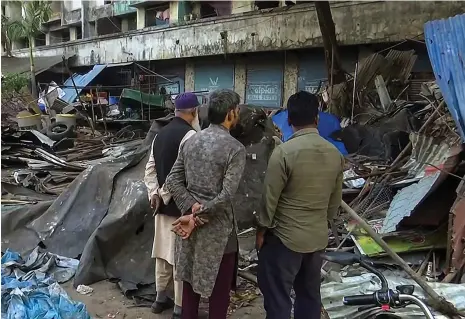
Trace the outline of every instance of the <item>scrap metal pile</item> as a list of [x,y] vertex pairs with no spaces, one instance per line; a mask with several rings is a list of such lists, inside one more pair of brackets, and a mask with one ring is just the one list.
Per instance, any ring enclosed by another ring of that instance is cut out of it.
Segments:
[[[374,54],[359,62],[352,78],[332,89],[321,92],[322,99],[330,112],[340,116],[342,128],[333,132],[330,136],[334,141],[343,142],[348,153],[344,172],[343,201],[369,224],[394,253],[399,255],[401,259],[437,292],[445,297],[459,310],[465,310],[465,271],[465,190],[464,136],[456,120],[451,114],[451,105],[446,103],[438,84],[433,80],[425,80],[414,95],[409,94],[410,74],[416,57],[413,51],[403,52],[391,50],[387,55]],[[391,285],[408,282],[417,285],[413,280],[398,279],[407,276],[402,265],[383,249],[379,244],[344,208],[335,223],[330,226],[328,251],[353,252],[371,259],[384,271],[390,272],[388,279]],[[348,268],[339,273],[340,267],[325,262],[322,272],[325,281],[322,288],[323,306],[331,318],[355,317],[356,307],[344,307],[341,300],[344,294],[356,294],[373,292],[380,287],[366,284],[374,277]],[[258,262],[257,255],[252,246],[243,246],[240,273],[242,277],[255,282],[254,270]],[[240,234],[253,240],[253,229]],[[431,298],[417,286],[417,294]],[[416,309],[409,308],[404,314],[414,314]],[[463,284],[450,287],[449,283]],[[278,127],[283,124],[275,122]]]
[[140,146],[146,134],[143,130],[128,126],[111,134],[106,135],[96,130],[93,134],[90,129],[83,127],[75,129],[68,135],[58,140],[54,140],[37,130],[30,130],[22,131],[10,126],[2,127],[2,204],[18,204],[24,202],[33,202],[37,199],[15,193],[16,186],[22,187],[33,190],[38,193],[59,196],[77,176],[88,167],[100,162],[117,158],[123,155],[128,156]]

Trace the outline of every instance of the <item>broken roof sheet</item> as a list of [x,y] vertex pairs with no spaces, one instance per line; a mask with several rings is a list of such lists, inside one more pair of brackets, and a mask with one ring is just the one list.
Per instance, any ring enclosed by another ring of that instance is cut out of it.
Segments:
[[463,141],[465,141],[465,66],[464,62],[465,52],[465,14],[446,19],[431,21],[427,22],[424,27],[425,33],[425,38],[429,56],[436,80],[445,99],[450,112],[455,121],[456,125],[459,129]]
[[425,176],[425,169],[429,166],[434,165],[439,167],[444,166],[444,164],[450,155],[449,152],[451,147],[446,141],[423,135],[420,135],[416,133],[411,133],[409,137],[412,144],[412,153],[410,158],[406,164],[401,168],[404,170],[408,169],[409,175],[413,178],[419,179]]
[[[6,57],[2,57],[1,69],[2,74],[11,73],[22,73],[29,72],[30,68],[30,64],[29,57]],[[62,62],[63,54],[58,56],[40,57],[34,57],[34,62],[36,74],[40,74],[41,72],[45,71],[54,66]],[[74,54],[64,54],[65,58],[68,59],[76,55]]]
[[[426,171],[423,178],[419,182],[403,188],[395,195],[391,203],[388,211],[386,217],[383,222],[383,226],[380,232],[383,234],[395,231],[400,222],[406,217],[410,216],[415,210],[430,194],[434,192],[437,188],[448,176],[447,172],[452,172],[459,163],[459,155],[461,151],[461,147],[453,147],[446,150],[442,146],[432,147],[432,143],[421,142],[418,140],[413,142],[418,146],[427,146],[425,151],[421,151],[413,152],[410,162],[415,165],[409,166],[410,170],[417,174],[422,167]],[[435,166],[438,166],[441,170],[430,166],[426,167],[428,163],[424,161],[433,161]],[[418,154],[422,155],[419,158],[415,158]],[[428,154],[427,151],[438,154]]]
[[107,67],[107,65],[95,65],[90,71],[85,74],[79,74],[75,73],[73,76],[74,82],[77,88],[78,93],[76,92],[76,89],[74,87],[73,82],[71,77],[66,80],[64,84],[65,88],[63,90],[65,94],[61,99],[68,103],[71,103],[75,101],[77,97],[77,94],[80,93],[83,87],[85,87]]

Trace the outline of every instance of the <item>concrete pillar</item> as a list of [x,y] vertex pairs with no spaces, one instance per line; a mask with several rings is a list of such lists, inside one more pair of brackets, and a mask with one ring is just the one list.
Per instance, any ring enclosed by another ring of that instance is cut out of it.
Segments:
[[194,91],[195,89],[195,79],[194,81],[195,69],[194,63],[192,60],[188,60],[186,61],[185,72],[185,91]]
[[255,10],[255,6],[254,2],[256,1],[246,0],[242,1],[238,0],[240,1],[231,1],[232,3],[232,14],[236,14],[241,13],[253,11]]
[[[5,3],[5,16],[9,18],[10,21],[17,21],[22,19],[22,6],[20,2],[18,1],[9,1]],[[11,49],[13,50],[20,49],[21,47],[21,42],[19,41],[12,41],[11,45]]]
[[282,101],[284,108],[287,104],[288,99],[291,95],[297,92],[298,84],[298,77],[299,61],[297,56],[294,52],[286,51],[285,54],[284,77],[283,94],[283,101]]
[[45,43],[46,41],[45,45],[49,45],[52,44],[52,37],[51,32],[47,32],[45,36]]
[[178,20],[179,2],[177,1],[170,1],[170,23],[177,23],[179,19]]
[[82,37],[83,39],[92,37],[92,36],[96,35],[94,27],[93,27],[89,21],[89,12],[90,8],[89,5],[90,1],[81,1],[81,23]]
[[146,27],[146,9],[144,8],[137,8],[137,28],[138,30],[143,29]]
[[129,19],[127,18],[123,18],[121,21],[121,31],[124,32],[128,32],[129,30]]
[[77,27],[70,27],[69,29],[70,37],[70,41],[74,41],[78,39],[78,32]]
[[[192,5],[189,1],[185,1],[182,0],[178,1],[170,1],[170,23],[184,22],[184,16],[188,14],[192,13]],[[200,6],[200,4],[193,4],[196,5]]]
[[33,38],[31,43],[28,44],[32,46],[32,48],[35,48],[36,46],[36,40],[34,39]]
[[242,58],[238,58],[235,63],[234,82],[234,91],[239,94],[241,100],[241,104],[245,102],[246,84],[246,63],[244,59]]
[[[194,2],[192,5],[192,13],[195,17],[195,19],[200,19],[201,17],[201,3],[199,2]],[[179,17],[182,18],[184,17]]]

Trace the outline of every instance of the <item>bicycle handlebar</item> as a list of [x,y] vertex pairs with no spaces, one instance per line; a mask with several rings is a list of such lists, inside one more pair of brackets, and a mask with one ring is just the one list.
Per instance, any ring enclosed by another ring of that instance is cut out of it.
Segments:
[[359,295],[347,296],[343,297],[343,304],[349,306],[364,306],[371,305],[380,306],[384,304],[388,304],[392,307],[397,307],[404,302],[410,302],[416,304],[422,311],[427,319],[435,319],[432,313],[429,309],[420,299],[416,297],[411,295],[401,294],[395,294],[390,290],[384,293],[377,292],[367,295]]
[[375,294],[371,294],[367,295],[357,295],[347,296],[343,297],[343,304],[349,306],[356,306],[373,305],[377,304],[377,301],[375,297]]

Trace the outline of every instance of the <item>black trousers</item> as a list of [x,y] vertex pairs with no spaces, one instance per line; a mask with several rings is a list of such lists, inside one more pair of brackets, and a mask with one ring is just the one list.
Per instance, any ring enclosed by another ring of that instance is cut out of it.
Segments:
[[266,319],[287,319],[291,318],[292,302],[290,295],[293,286],[296,296],[294,307],[294,319],[320,319],[321,315],[321,301],[320,290],[321,280],[320,273],[322,262],[320,251],[312,253],[298,253],[289,249],[282,243],[280,239],[271,233],[267,232],[262,248],[259,253],[258,278],[258,284],[264,298],[264,306],[267,314]]

